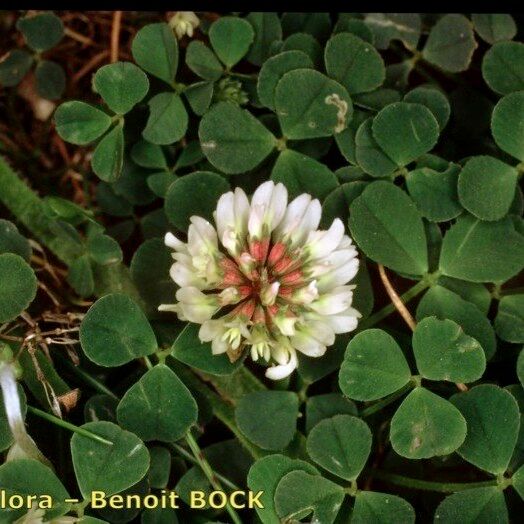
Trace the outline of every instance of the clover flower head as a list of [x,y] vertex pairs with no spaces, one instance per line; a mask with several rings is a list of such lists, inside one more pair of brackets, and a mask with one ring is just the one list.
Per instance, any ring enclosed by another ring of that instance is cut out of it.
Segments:
[[194,30],[200,23],[199,19],[194,12],[177,11],[169,21],[169,26],[173,29],[178,40],[180,40],[186,35],[190,38],[193,36]]
[[340,219],[335,219],[328,230],[317,230],[321,217],[321,203],[307,194],[301,194],[289,203],[285,185],[268,181],[257,187],[250,202],[244,191],[238,188],[221,196],[214,214],[216,227],[201,217],[191,216],[187,242],[183,242],[170,233],[166,233],[165,244],[174,250],[170,276],[180,288],[176,294],[177,303],[160,305],[159,310],[176,312],[180,319],[200,324],[199,337],[202,342],[211,342],[213,355],[227,353],[231,361],[236,361],[247,349],[254,361],[261,360],[271,364],[266,371],[266,377],[276,380],[286,377],[298,366],[297,351],[311,357],[321,357],[335,340],[335,335],[355,330],[361,314],[352,307],[354,285],[348,285],[358,272],[359,262],[357,252]]

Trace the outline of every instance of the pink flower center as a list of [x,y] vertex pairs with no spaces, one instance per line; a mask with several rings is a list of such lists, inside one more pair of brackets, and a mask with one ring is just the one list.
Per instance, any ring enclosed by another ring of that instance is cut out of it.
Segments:
[[287,306],[287,312],[292,314],[293,308],[292,298],[294,291],[304,285],[303,273],[300,268],[302,263],[297,253],[289,254],[286,247],[281,241],[274,244],[268,241],[255,241],[250,244],[249,249],[234,259],[226,256],[221,261],[223,276],[219,289],[225,289],[233,287],[237,290],[240,300],[231,315],[241,314],[256,323],[264,323],[271,324],[271,320],[283,306]]

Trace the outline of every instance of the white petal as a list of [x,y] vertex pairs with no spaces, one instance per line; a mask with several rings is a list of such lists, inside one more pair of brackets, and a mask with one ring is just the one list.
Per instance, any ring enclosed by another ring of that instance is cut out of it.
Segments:
[[[247,224],[249,215],[250,207],[249,201],[247,196],[241,188],[237,187],[234,193],[234,225],[236,229],[241,235],[245,235],[247,231]],[[241,240],[245,240],[243,237]]]
[[[337,315],[332,315],[323,317],[323,320],[328,323],[336,334],[340,334],[350,332],[357,328],[358,323],[358,319],[361,315],[357,311],[352,308],[348,308],[348,310]],[[358,313],[358,315],[354,314]]]
[[199,339],[204,342],[209,342],[221,336],[225,332],[224,319],[212,319],[204,322],[201,326],[199,330]]
[[215,355],[221,354],[226,352],[228,348],[228,343],[220,338],[216,338],[212,340],[211,349],[212,347],[212,354]]
[[170,232],[169,232],[165,234],[164,241],[165,245],[175,250],[182,251],[187,251],[186,246],[186,244],[181,241],[174,235]]
[[220,197],[218,201],[215,213],[215,220],[217,227],[218,237],[222,239],[224,233],[228,227],[233,228],[235,221],[235,215],[234,196],[233,192],[227,192]]
[[297,334],[291,340],[292,345],[299,351],[305,355],[311,357],[316,358],[321,356],[325,354],[326,350],[326,346],[317,340],[303,333]]
[[288,376],[297,368],[298,360],[295,352],[291,349],[289,361],[286,364],[269,367],[266,371],[265,374],[266,377],[272,380],[280,380]]
[[335,288],[330,292],[320,296],[317,300],[314,301],[308,306],[313,310],[322,315],[332,315],[340,313],[350,307],[352,303],[353,293],[351,286],[341,286],[336,288]]
[[335,250],[341,241],[344,234],[344,225],[340,219],[336,218],[330,227],[327,231],[315,231],[310,233],[306,246],[310,259],[315,259],[323,257]]
[[194,268],[190,267],[183,263],[177,262],[170,267],[170,276],[175,283],[181,287],[193,286],[202,289],[206,287],[205,281],[197,276]]

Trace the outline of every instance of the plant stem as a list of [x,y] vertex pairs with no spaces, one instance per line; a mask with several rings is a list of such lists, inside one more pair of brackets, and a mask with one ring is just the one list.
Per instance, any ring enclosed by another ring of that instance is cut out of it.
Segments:
[[58,355],[58,359],[63,363],[73,372],[78,376],[86,383],[91,386],[97,391],[101,393],[105,394],[111,397],[116,400],[118,400],[118,396],[115,394],[101,382],[87,373],[78,366],[76,366],[69,360],[60,353],[58,352],[55,354]]
[[396,474],[379,470],[367,469],[366,473],[377,479],[382,480],[395,485],[419,490],[432,491],[443,493],[451,493],[475,488],[484,487],[497,486],[499,482],[495,479],[476,482],[464,482],[458,483],[429,481],[411,478]]
[[81,428],[39,409],[32,406],[27,406],[27,410],[31,413],[54,424],[58,426],[69,430],[106,445],[112,446],[114,443],[102,437],[85,429]]
[[[396,311],[395,303],[390,303],[360,323],[359,327],[359,331],[365,329],[372,327],[392,313]],[[404,304],[410,301],[431,285],[427,280],[423,279],[409,289],[399,297]]]
[[[185,438],[196,460],[212,486],[215,490],[222,491],[221,485],[213,470],[207,461],[198,444],[189,430]],[[236,512],[229,503],[225,507],[231,517],[234,524],[243,524]]]
[[[176,443],[170,443],[169,445],[173,451],[190,462],[196,465],[200,465],[197,459],[182,446]],[[226,477],[217,472],[214,472],[215,477],[224,485],[233,490],[238,490],[241,488]]]
[[409,390],[413,388],[414,386],[413,382],[410,382],[397,391],[386,397],[363,409],[360,413],[360,417],[364,418],[369,416],[373,414],[387,406],[395,401],[403,395]]

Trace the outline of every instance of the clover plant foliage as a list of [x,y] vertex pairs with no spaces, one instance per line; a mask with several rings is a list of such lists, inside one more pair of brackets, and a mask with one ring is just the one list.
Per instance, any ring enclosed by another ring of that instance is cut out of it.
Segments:
[[[53,497],[53,507],[0,505],[0,522],[163,523],[315,523],[517,522],[524,495],[524,221],[524,47],[520,14],[146,11],[4,11],[0,13],[0,91],[0,497]],[[123,505],[97,508],[90,496],[101,491]],[[163,498],[166,507],[144,505]]]

